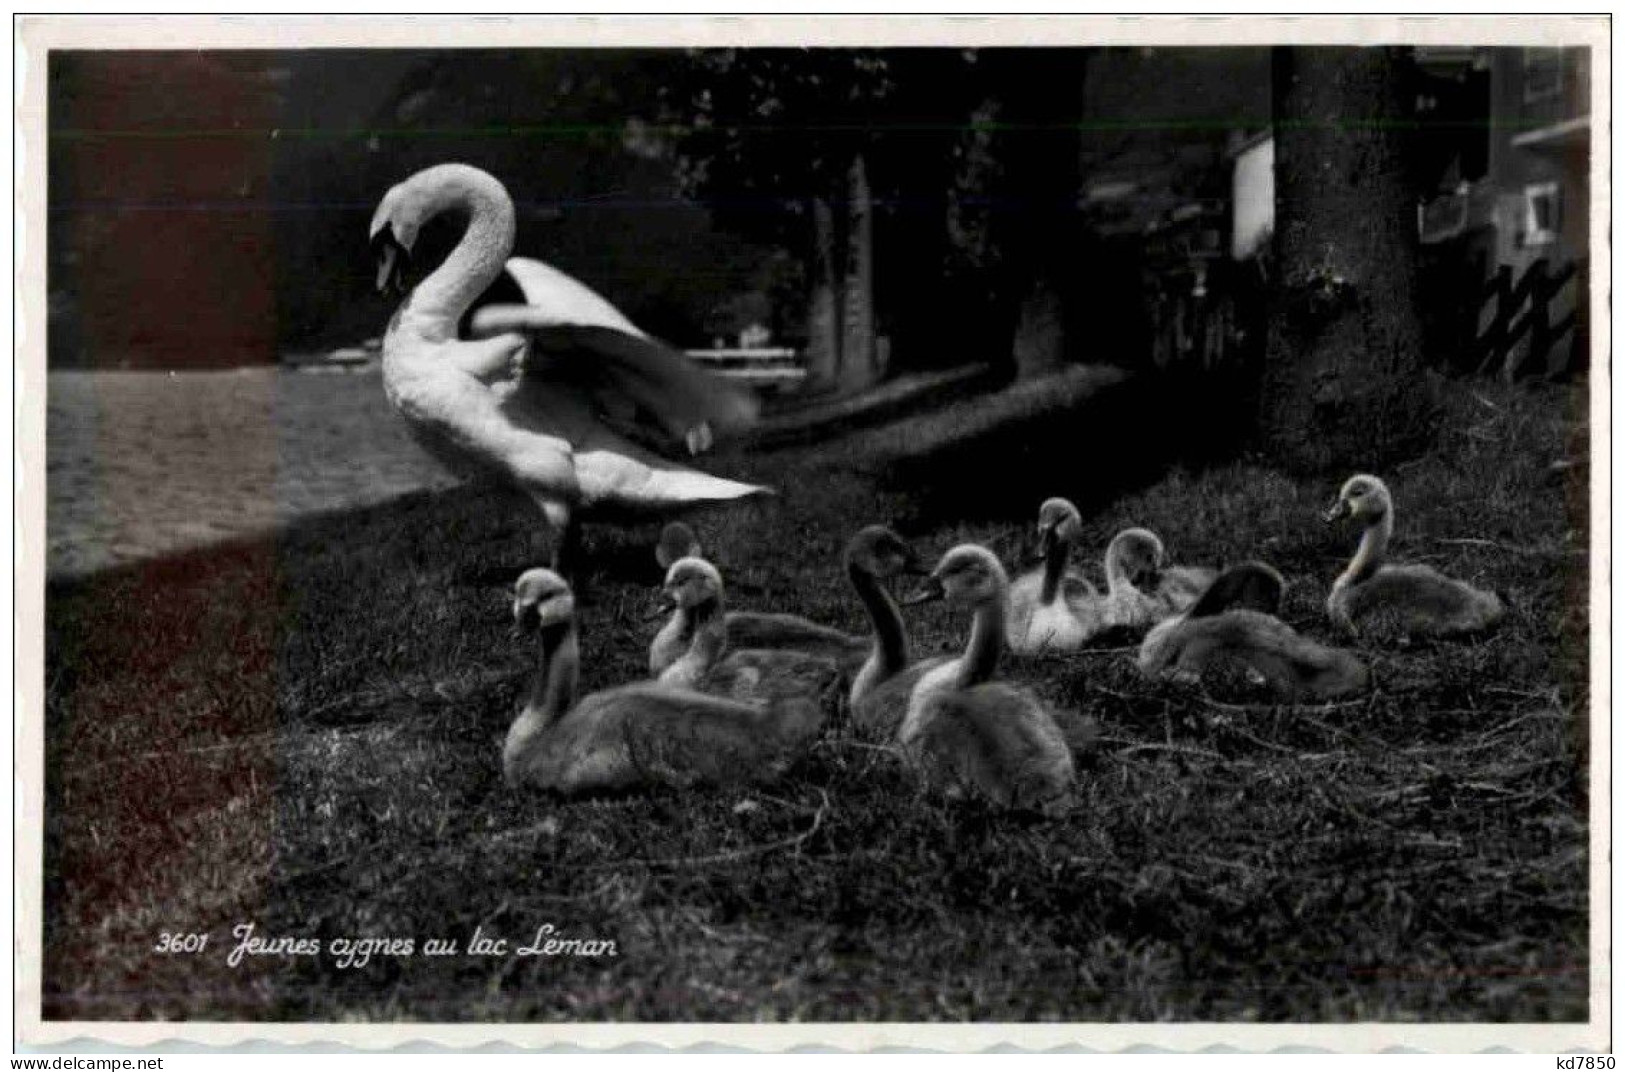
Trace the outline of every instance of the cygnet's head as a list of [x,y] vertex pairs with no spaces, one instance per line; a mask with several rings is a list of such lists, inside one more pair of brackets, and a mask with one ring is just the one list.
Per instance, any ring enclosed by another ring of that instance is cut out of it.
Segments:
[[1347,518],[1352,519],[1365,526],[1376,524],[1389,515],[1392,509],[1392,502],[1389,490],[1380,478],[1367,474],[1360,474],[1352,477],[1343,485],[1336,501],[1323,517],[1326,522],[1333,522]]
[[719,600],[723,592],[723,584],[721,576],[717,569],[702,558],[690,556],[676,560],[668,570],[663,588],[663,599],[668,605],[690,610]]
[[1069,501],[1063,498],[1050,498],[1041,505],[1037,525],[1037,531],[1042,551],[1047,553],[1054,543],[1070,544],[1080,535],[1083,520],[1076,507]]
[[687,557],[699,558],[702,554],[701,544],[691,527],[683,522],[677,521],[667,524],[663,529],[655,552],[657,561],[662,569],[668,569],[680,559]]
[[957,607],[980,607],[988,603],[1004,599],[1008,589],[1007,576],[997,557],[986,548],[975,544],[963,544],[952,549],[945,554],[920,589],[904,602],[913,605],[943,599]]
[[523,573],[515,583],[513,614],[515,622],[521,629],[529,632],[565,624],[572,620],[574,613],[574,600],[569,584],[558,574],[547,568],[536,568]]
[[1155,586],[1165,563],[1165,549],[1159,537],[1149,530],[1142,528],[1129,528],[1118,533],[1108,546],[1107,554],[1108,572],[1114,564],[1130,582],[1138,587]]
[[861,530],[853,536],[847,547],[845,556],[848,566],[874,577],[884,579],[901,574],[923,575],[928,572],[907,542],[892,530],[882,525],[871,525]]

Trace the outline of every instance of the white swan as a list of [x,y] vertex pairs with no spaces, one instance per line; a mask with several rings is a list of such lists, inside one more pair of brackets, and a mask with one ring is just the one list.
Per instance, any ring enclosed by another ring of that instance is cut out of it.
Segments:
[[[728,646],[737,649],[792,649],[833,659],[847,675],[857,672],[869,650],[868,640],[793,614],[770,612],[728,611],[723,618]],[[651,642],[649,653],[650,673],[658,677],[690,648],[696,625],[692,614],[681,601],[669,599],[670,616]],[[702,546],[690,527],[680,521],[666,525],[656,549],[656,560],[666,570],[682,558],[703,558]]]
[[[369,234],[379,257],[378,289],[397,288],[422,224],[444,212],[465,212],[470,222],[452,255],[409,293],[390,321],[382,343],[385,391],[417,441],[454,473],[511,483],[537,503],[554,535],[554,564],[575,537],[574,521],[583,516],[648,515],[753,495],[767,489],[711,476],[672,462],[635,443],[605,422],[644,415],[667,437],[694,452],[708,447],[716,431],[740,427],[754,418],[754,402],[747,393],[708,375],[679,355],[645,336],[603,299],[570,277],[537,261],[509,257],[515,234],[514,206],[500,182],[481,170],[462,164],[443,164],[420,172],[387,191],[373,217]],[[505,269],[525,293],[528,305],[483,310],[474,327],[488,338],[458,339],[458,320]]]
[[1350,564],[1334,583],[1326,605],[1331,621],[1345,631],[1353,634],[1358,624],[1364,631],[1393,636],[1425,635],[1442,636],[1479,632],[1494,626],[1504,615],[1504,605],[1498,596],[1441,573],[1430,566],[1417,564],[1395,565],[1383,561],[1394,530],[1394,510],[1391,494],[1382,480],[1367,473],[1351,477],[1341,488],[1337,501],[1325,515],[1327,523],[1350,517],[1364,528],[1359,547]]
[[897,738],[904,751],[930,779],[941,779],[952,793],[972,792],[999,806],[1053,812],[1065,809],[1073,795],[1074,765],[1068,742],[1050,710],[1031,691],[992,679],[1003,648],[1009,582],[996,557],[984,547],[966,543],[947,552],[910,604],[945,598],[953,605],[974,610],[971,637],[963,654],[923,674],[915,685]]
[[689,647],[657,676],[660,683],[753,701],[794,697],[812,697],[828,715],[838,712],[844,675],[836,660],[820,654],[788,648],[762,649],[733,644],[726,620],[724,585],[720,572],[703,558],[689,557],[677,560],[669,569],[662,594],[692,625]]
[[507,733],[502,759],[505,781],[511,786],[530,786],[566,794],[631,789],[655,785],[726,784],[777,778],[812,746],[825,717],[813,702],[792,697],[755,705],[647,682],[603,690],[575,701],[579,667],[579,646],[572,593],[563,578],[549,569],[528,570],[515,584],[515,621],[539,633],[540,664],[526,703]]
[[1081,532],[1082,518],[1075,506],[1066,499],[1052,498],[1041,504],[1037,526],[1043,566],[1016,579],[1010,586],[1006,641],[1011,651],[1021,654],[1074,650],[1106,626],[1105,606],[1094,586],[1079,572],[1068,569],[1069,550]]
[[1259,676],[1278,693],[1292,698],[1333,699],[1362,691],[1369,685],[1369,671],[1351,652],[1325,646],[1301,635],[1274,616],[1286,584],[1277,571],[1263,562],[1249,562],[1224,571],[1186,612],[1161,622],[1147,634],[1139,649],[1138,668],[1147,678],[1199,679],[1208,668],[1226,664],[1244,667]]

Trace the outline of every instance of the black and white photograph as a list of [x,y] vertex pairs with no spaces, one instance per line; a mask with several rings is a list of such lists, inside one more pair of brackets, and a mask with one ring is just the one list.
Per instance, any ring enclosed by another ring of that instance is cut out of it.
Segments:
[[1609,1048],[1608,16],[1455,17],[1399,23],[1172,18],[593,20],[88,19],[19,17],[27,241],[19,243],[18,938],[23,1041],[276,1038],[282,1028],[365,1047],[434,1024],[539,1046],[620,1024],[629,1040],[1049,1048],[1197,1023],[1242,1047]]

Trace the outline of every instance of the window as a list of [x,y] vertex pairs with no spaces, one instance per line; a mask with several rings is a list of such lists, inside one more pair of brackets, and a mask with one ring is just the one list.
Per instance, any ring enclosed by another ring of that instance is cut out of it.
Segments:
[[1529,103],[1561,96],[1563,89],[1563,50],[1558,48],[1523,48],[1524,85],[1524,102]]
[[1526,186],[1524,193],[1525,212],[1523,244],[1528,247],[1555,243],[1561,220],[1560,212],[1561,208],[1560,187],[1554,182]]

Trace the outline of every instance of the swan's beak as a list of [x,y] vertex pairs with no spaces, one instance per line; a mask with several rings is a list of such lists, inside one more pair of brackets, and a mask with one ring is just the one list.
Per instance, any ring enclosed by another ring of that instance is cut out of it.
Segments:
[[395,266],[396,256],[396,250],[391,246],[386,245],[382,250],[379,256],[376,283],[377,290],[381,293],[386,292],[391,284]]
[[1324,522],[1332,523],[1351,515],[1351,507],[1346,500],[1339,499],[1323,515]]
[[381,293],[404,291],[405,268],[410,254],[395,236],[392,228],[386,225],[372,240],[377,253],[376,289]]
[[903,606],[914,606],[945,599],[946,591],[940,579],[932,574],[919,588],[901,601]]

